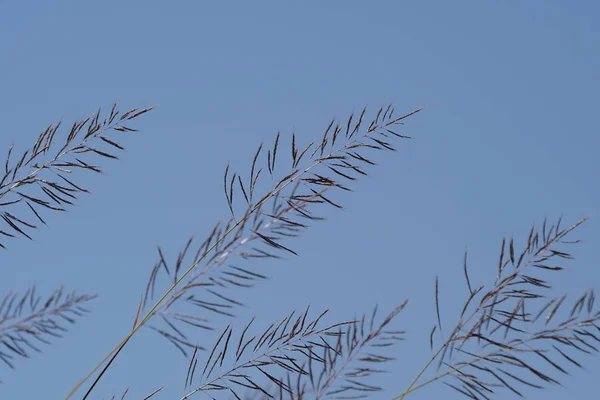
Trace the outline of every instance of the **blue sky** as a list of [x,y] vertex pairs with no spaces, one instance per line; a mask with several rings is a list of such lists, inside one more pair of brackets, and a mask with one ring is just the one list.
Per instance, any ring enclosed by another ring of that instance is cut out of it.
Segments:
[[[524,237],[532,224],[563,215],[569,223],[591,214],[592,219],[575,234],[584,241],[576,250],[577,259],[557,282],[557,293],[577,294],[600,283],[594,249],[600,245],[600,205],[597,110],[600,87],[600,34],[596,23],[600,10],[597,2],[524,2],[308,1],[289,0],[244,2],[157,1],[45,2],[0,2],[0,116],[2,123],[0,149],[7,149],[11,142],[24,150],[49,123],[74,121],[116,101],[124,108],[158,105],[158,109],[134,124],[141,132],[122,136],[127,150],[118,162],[105,162],[104,176],[81,175],[80,181],[93,190],[65,214],[47,216],[48,226],[35,233],[33,241],[13,240],[4,254],[0,293],[25,289],[34,283],[46,294],[62,283],[69,289],[100,294],[91,310],[66,336],[29,360],[19,360],[15,372],[2,368],[1,398],[60,398],[128,332],[159,244],[173,260],[191,234],[203,237],[229,212],[221,190],[223,169],[228,162],[245,172],[258,143],[272,141],[278,130],[287,135],[294,131],[303,144],[319,137],[332,117],[344,117],[366,105],[373,109],[393,101],[399,113],[422,107],[426,110],[408,120],[403,132],[417,139],[398,143],[399,152],[375,155],[376,166],[340,200],[345,210],[327,209],[327,221],[317,223],[290,245],[301,255],[261,266],[272,278],[238,296],[248,307],[240,311],[242,322],[254,315],[265,325],[309,304],[316,310],[330,308],[333,320],[343,320],[371,310],[376,302],[386,311],[410,297],[410,307],[396,319],[396,327],[407,330],[407,340],[394,349],[398,361],[389,365],[390,373],[374,380],[388,390],[372,398],[388,398],[402,391],[429,357],[428,332],[436,318],[433,297],[435,276],[440,276],[442,310],[449,324],[468,293],[462,275],[462,254],[468,249],[473,282],[492,282],[502,236]],[[188,364],[169,344],[149,331],[140,333],[101,382],[94,398],[107,398],[131,385],[131,399],[165,385],[164,399],[180,398]],[[564,386],[527,394],[539,399],[590,398],[600,366],[600,358],[583,358],[585,367],[563,380]],[[413,399],[463,398],[439,383],[413,394]]]

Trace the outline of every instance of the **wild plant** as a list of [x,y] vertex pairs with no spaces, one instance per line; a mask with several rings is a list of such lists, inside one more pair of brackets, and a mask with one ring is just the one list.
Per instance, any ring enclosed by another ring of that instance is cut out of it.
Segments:
[[[321,221],[324,208],[342,208],[336,197],[352,191],[350,186],[373,165],[372,154],[377,151],[396,151],[394,139],[411,139],[397,131],[417,110],[396,117],[392,105],[378,109],[369,120],[366,108],[342,121],[331,120],[320,138],[301,147],[292,133],[289,148],[284,150],[279,132],[271,145],[261,144],[251,158],[249,171],[244,175],[225,167],[222,189],[230,215],[225,223],[218,223],[200,244],[190,237],[174,261],[168,261],[161,248],[143,289],[132,330],[65,396],[89,398],[109,368],[142,327],[154,331],[187,359],[188,368],[182,400],[206,396],[213,398],[269,398],[286,399],[365,398],[384,389],[370,383],[369,377],[386,371],[384,366],[403,351],[397,344],[407,338],[404,330],[391,328],[408,301],[379,317],[378,306],[368,315],[323,326],[323,318],[329,310],[311,313],[310,307],[299,313],[293,312],[265,327],[257,327],[254,319],[247,320],[242,329],[235,328],[236,311],[242,304],[235,293],[253,287],[268,277],[246,263],[250,260],[280,259],[283,254],[297,255],[290,242],[317,221]],[[393,398],[398,400],[438,380],[472,399],[488,399],[499,393],[523,396],[523,388],[541,389],[543,385],[560,383],[557,375],[569,373],[565,363],[581,367],[574,354],[596,352],[595,342],[600,341],[600,312],[595,307],[593,289],[581,295],[568,311],[565,296],[557,296],[544,275],[558,273],[572,256],[562,248],[575,242],[567,238],[585,219],[563,230],[558,223],[531,229],[526,243],[519,252],[513,239],[503,240],[495,279],[491,285],[473,286],[469,275],[466,253],[463,267],[467,297],[455,326],[448,335],[443,334],[438,280],[435,284],[435,305],[437,321],[430,333],[431,357],[403,392]],[[76,199],[76,194],[88,191],[65,176],[80,168],[100,172],[100,168],[82,160],[80,154],[117,158],[107,149],[122,150],[120,145],[106,133],[134,131],[123,124],[153,109],[132,110],[122,115],[115,108],[100,122],[100,113],[74,124],[63,145],[55,145],[58,125],[47,128],[15,165],[10,164],[11,146],[0,190],[0,198],[14,196],[14,200],[3,202],[1,207],[23,205],[43,224],[39,208],[61,211]],[[60,318],[72,322],[86,311],[82,305],[94,297],[90,295],[62,297],[62,290],[55,293],[42,305],[33,287],[22,296],[8,294],[0,307],[0,338],[5,347],[0,356],[9,366],[12,355],[27,356],[25,347],[36,349],[30,342],[63,333]],[[37,227],[14,212],[3,211],[3,219],[11,230],[3,235],[30,237],[27,230]],[[218,339],[211,345],[196,342],[202,331],[219,331]],[[222,327],[210,316],[218,316],[231,322]],[[160,387],[144,398],[159,398]]]
[[[31,239],[32,229],[37,229],[39,223],[47,225],[42,216],[46,212],[63,212],[76,201],[79,194],[89,192],[70,175],[80,171],[102,172],[101,167],[93,164],[90,158],[118,159],[115,153],[124,149],[117,141],[115,135],[136,131],[126,124],[149,111],[153,108],[133,109],[121,114],[115,103],[107,116],[101,118],[101,110],[82,120],[74,123],[64,138],[58,133],[61,123],[48,126],[37,138],[31,147],[18,156],[13,156],[14,144],[9,147],[4,165],[4,172],[0,181],[0,212],[4,225],[0,230],[0,247],[6,249],[5,240],[21,236]],[[18,357],[29,357],[31,351],[40,352],[40,344],[48,344],[50,338],[62,336],[67,330],[64,323],[75,323],[77,318],[87,313],[85,304],[97,296],[92,294],[66,293],[62,286],[46,297],[38,296],[36,287],[32,286],[21,295],[12,291],[4,295],[0,305],[0,358],[9,368],[14,368],[13,358]]]

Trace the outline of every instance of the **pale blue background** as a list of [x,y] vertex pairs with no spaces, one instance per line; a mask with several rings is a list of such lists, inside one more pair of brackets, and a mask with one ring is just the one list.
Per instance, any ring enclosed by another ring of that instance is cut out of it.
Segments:
[[[600,212],[598,114],[600,82],[600,8],[595,1],[277,1],[122,1],[0,2],[0,150],[13,140],[24,149],[45,126],[62,118],[67,123],[117,101],[125,108],[158,104],[160,108],[134,124],[143,131],[122,139],[128,149],[119,162],[105,162],[106,175],[79,178],[94,191],[66,214],[48,216],[49,227],[36,232],[34,242],[18,238],[2,256],[1,293],[35,284],[46,294],[62,283],[79,291],[100,293],[91,313],[66,336],[30,360],[18,360],[15,373],[2,367],[1,399],[60,399],[129,329],[147,276],[155,260],[157,243],[173,258],[191,234],[205,236],[217,221],[229,216],[220,186],[224,167],[229,160],[245,170],[257,144],[272,140],[275,133],[296,131],[303,144],[319,136],[331,117],[393,101],[399,112],[425,106],[425,112],[409,120],[405,132],[419,139],[399,144],[400,152],[376,155],[379,166],[353,188],[357,192],[342,198],[345,211],[328,210],[329,221],[317,224],[292,245],[302,256],[266,266],[273,279],[238,295],[265,324],[311,302],[316,310],[329,307],[338,319],[348,319],[379,302],[386,311],[408,297],[413,302],[395,325],[408,330],[408,341],[396,348],[399,361],[388,367],[394,372],[374,381],[390,389],[375,398],[387,398],[401,392],[430,355],[426,335],[436,316],[432,299],[435,276],[440,275],[443,307],[450,313],[462,305],[466,290],[460,267],[465,246],[469,249],[474,282],[492,280],[502,235],[525,235],[532,223],[564,214],[567,222]],[[137,336],[99,387],[94,398],[107,398],[131,385],[132,400],[164,384],[168,389],[160,399],[179,399],[188,365],[172,347],[149,332]],[[570,271],[562,275],[560,289],[575,295],[590,287],[600,288],[596,248],[600,245],[600,226],[594,218],[576,234],[585,240]],[[597,391],[600,358],[583,358],[586,369],[564,379],[564,386],[527,394],[536,399],[592,398]],[[439,383],[406,399],[463,398]]]

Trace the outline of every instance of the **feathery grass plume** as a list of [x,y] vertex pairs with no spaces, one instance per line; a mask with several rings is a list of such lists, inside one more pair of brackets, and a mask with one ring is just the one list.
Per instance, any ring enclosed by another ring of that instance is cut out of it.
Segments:
[[[568,228],[560,230],[560,221],[548,227],[545,220],[541,229],[532,228],[522,252],[517,253],[512,238],[508,243],[503,239],[497,270],[497,277],[492,287],[486,290],[484,285],[472,289],[465,262],[464,270],[469,294],[456,326],[404,393],[395,398],[402,399],[408,394],[432,382],[443,379],[445,384],[472,399],[490,399],[496,392],[507,390],[523,398],[522,388],[542,389],[546,384],[559,384],[558,375],[568,374],[569,367],[582,367],[574,355],[578,353],[590,354],[598,351],[596,346],[600,341],[600,310],[594,307],[595,296],[593,290],[587,291],[567,309],[566,296],[557,297],[552,293],[550,285],[541,274],[561,271],[564,267],[562,262],[574,258],[559,246],[579,242],[566,240],[567,235],[583,223],[585,218]],[[418,382],[427,369],[435,363],[439,366],[437,375],[421,383]],[[431,338],[432,349],[435,327]]]
[[81,317],[89,311],[84,307],[84,303],[94,299],[97,295],[78,295],[74,292],[66,295],[62,287],[56,290],[46,298],[37,295],[35,285],[22,295],[12,292],[5,295],[0,304],[0,360],[11,368],[14,368],[13,359],[17,357],[29,358],[31,350],[41,352],[38,347],[40,343],[49,344],[52,337],[58,338],[68,331],[64,325],[65,321],[71,324],[75,323],[77,317]]
[[[342,207],[333,201],[329,193],[335,189],[350,190],[346,185],[365,173],[364,167],[375,163],[365,154],[365,150],[396,150],[389,141],[392,137],[409,138],[394,131],[394,126],[403,125],[403,120],[417,113],[420,109],[395,118],[392,105],[380,108],[370,123],[364,120],[366,107],[355,120],[353,115],[346,121],[336,124],[332,121],[321,138],[301,149],[296,146],[295,133],[292,137],[290,169],[278,175],[281,156],[278,133],[272,147],[264,151],[262,143],[254,155],[248,178],[243,180],[239,173],[230,174],[228,165],[224,175],[224,191],[231,218],[225,225],[217,224],[209,236],[199,247],[190,265],[185,270],[183,262],[192,244],[192,238],[187,243],[173,267],[169,268],[159,248],[160,259],[152,269],[142,304],[146,313],[136,324],[130,333],[73,388],[66,398],[70,398],[95,372],[102,368],[87,392],[89,394],[110,365],[135,333],[153,317],[159,314],[165,326],[153,328],[186,355],[200,348],[189,340],[184,328],[214,329],[207,317],[197,315],[199,310],[233,317],[232,309],[242,303],[221,292],[232,287],[251,287],[254,281],[265,278],[261,274],[228,263],[232,255],[242,259],[257,258],[277,258],[279,253],[297,254],[281,243],[282,239],[297,235],[298,231],[307,227],[305,221],[319,219],[308,209],[315,205]],[[168,286],[159,299],[154,301],[154,290],[160,276],[166,277]],[[264,192],[257,192],[259,177],[268,173],[274,184]],[[235,212],[234,198],[245,204],[243,213]],[[195,307],[194,311],[177,311],[176,307]],[[265,210],[270,203],[271,211]],[[203,262],[203,268],[197,268]]]
[[[345,326],[344,332],[340,330],[336,342],[317,351],[308,354],[303,369],[306,373],[299,373],[295,371],[287,371],[285,378],[279,380],[286,382],[287,387],[293,389],[288,392],[279,387],[267,391],[268,395],[262,393],[254,399],[265,400],[270,397],[281,400],[290,399],[365,398],[383,389],[368,383],[368,378],[376,374],[387,372],[382,365],[394,359],[390,354],[392,351],[391,347],[403,339],[404,331],[385,329],[403,309],[409,301],[405,301],[386,316],[380,323],[376,324],[377,306],[370,316],[364,315],[358,320]],[[386,354],[379,354],[384,350]]]
[[[181,400],[189,399],[197,393],[203,393],[212,398],[220,393],[224,396],[234,396],[239,399],[238,390],[250,390],[271,397],[262,381],[270,382],[286,393],[293,394],[293,388],[283,380],[276,377],[276,371],[290,372],[295,374],[304,375],[311,374],[301,359],[309,358],[323,362],[328,361],[317,355],[320,349],[332,348],[329,338],[345,335],[339,328],[351,325],[356,321],[340,322],[322,329],[317,327],[327,310],[313,320],[308,320],[309,307],[305,312],[295,317],[294,312],[277,323],[271,324],[266,330],[256,334],[249,333],[254,318],[245,327],[240,335],[233,335],[233,330],[230,325],[225,328],[212,348],[206,361],[199,363],[198,353],[196,350],[190,361],[186,381],[186,387],[196,387],[184,396]],[[200,380],[200,384],[195,384],[195,380]]]
[[[175,290],[154,312],[161,317],[162,327],[152,327],[187,356],[197,345],[189,341],[185,332],[185,327],[213,329],[209,319],[202,316],[206,311],[232,317],[235,307],[243,304],[225,292],[231,288],[249,288],[267,277],[259,272],[235,265],[241,260],[272,258],[281,258],[282,254],[297,254],[294,250],[281,243],[284,239],[294,237],[307,228],[309,222],[323,219],[312,212],[315,205],[342,207],[333,201],[329,194],[334,189],[350,190],[346,184],[357,179],[357,175],[366,175],[363,166],[374,163],[361,152],[366,149],[395,150],[386,140],[391,136],[409,138],[394,132],[391,128],[419,110],[397,118],[393,117],[393,107],[380,108],[375,118],[368,124],[362,121],[367,109],[362,110],[358,119],[353,124],[353,115],[344,123],[335,125],[332,120],[317,146],[312,143],[302,149],[296,148],[296,137],[292,136],[290,168],[276,177],[277,161],[281,159],[280,134],[276,136],[272,149],[265,150],[262,144],[253,157],[248,180],[237,173],[230,174],[229,165],[224,173],[224,191],[231,217],[225,225],[218,224],[195,252],[192,265],[196,267],[202,259],[205,265],[190,273],[185,283]],[[168,264],[159,247],[159,260],[153,267],[144,296],[144,305],[154,298],[155,287],[160,276],[166,277],[169,284],[177,282],[181,275],[184,261],[193,243],[190,238],[172,266]],[[264,169],[277,183],[264,193],[257,194],[257,184]],[[244,209],[240,219],[236,220],[234,198],[242,202]],[[212,245],[215,249],[210,256],[206,257]],[[264,157],[262,166],[259,159],[262,153]],[[303,158],[306,165],[301,167]]]
[[[41,209],[64,211],[67,205],[72,205],[80,192],[88,193],[87,189],[74,182],[73,178],[67,176],[76,170],[87,170],[95,172],[102,172],[100,167],[90,164],[90,160],[83,160],[84,153],[94,154],[104,158],[117,159],[113,152],[123,149],[109,133],[120,132],[132,132],[136,130],[125,125],[129,121],[153,109],[154,107],[130,110],[120,115],[116,103],[105,118],[101,119],[99,110],[94,114],[73,124],[66,138],[59,140],[57,133],[61,123],[49,126],[40,134],[31,148],[27,150],[17,159],[11,160],[13,145],[9,148],[0,182],[0,217],[4,220],[5,228],[0,230],[0,236],[7,237],[24,236],[31,239],[28,230],[38,227],[22,214],[32,214],[36,221],[46,224],[40,213]],[[0,247],[6,247],[0,240]]]

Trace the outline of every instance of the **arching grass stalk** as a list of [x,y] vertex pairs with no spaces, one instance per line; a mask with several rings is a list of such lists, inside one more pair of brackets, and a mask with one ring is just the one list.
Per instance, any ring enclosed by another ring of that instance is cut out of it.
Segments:
[[[229,229],[203,254],[189,267],[181,277],[175,281],[161,297],[144,316],[140,321],[124,339],[110,352],[82,379],[74,387],[64,399],[69,400],[94,373],[108,360],[108,362],[88,390],[83,398],[85,400],[97,384],[108,368],[116,358],[120,352],[139,329],[148,321],[163,302],[180,283],[232,232],[249,217],[257,209],[287,185],[287,184],[276,191],[271,192],[271,195],[264,198],[246,216],[235,224]],[[310,168],[315,167],[315,163]],[[295,180],[293,179],[288,184]]]
[[[568,349],[588,354],[599,349],[588,342],[600,342],[594,330],[599,330],[600,312],[594,310],[594,290],[585,291],[562,320],[557,314],[567,296],[549,298],[545,292],[552,287],[544,280],[531,274],[536,270],[559,271],[565,268],[557,264],[559,259],[573,259],[570,254],[558,249],[555,245],[575,243],[579,241],[563,240],[568,234],[588,219],[584,218],[568,228],[559,231],[560,221],[547,231],[545,220],[541,232],[532,227],[526,245],[520,256],[515,255],[513,239],[508,242],[508,259],[505,252],[507,241],[503,239],[498,267],[498,275],[490,291],[483,293],[478,305],[463,319],[465,312],[478,294],[482,293],[483,285],[473,291],[468,277],[465,258],[465,273],[470,295],[463,308],[459,322],[450,335],[412,381],[404,392],[391,399],[403,400],[406,395],[450,375],[458,379],[463,386],[448,385],[459,392],[472,398],[487,398],[482,392],[492,393],[496,388],[505,388],[522,397],[515,385],[521,384],[536,388],[544,387],[523,376],[516,371],[525,371],[533,374],[535,380],[555,384],[561,383],[546,373],[543,369],[528,363],[524,357],[529,354],[541,357],[551,369],[568,375],[568,371],[548,355],[555,352],[577,367],[582,366],[564,351]],[[435,360],[439,360],[439,366],[444,365],[448,369],[421,383],[417,383]],[[482,351],[463,351],[463,346],[475,341]],[[463,361],[454,359],[453,352],[467,355],[471,358]],[[460,372],[466,367],[473,367],[473,373]],[[509,264],[515,268],[512,272],[506,273]],[[495,346],[493,351],[483,350],[488,346]],[[534,327],[536,323],[543,324],[540,329]],[[552,347],[546,346],[542,343],[551,343]],[[484,373],[487,379],[480,377]],[[471,323],[475,316],[477,321]],[[435,328],[431,333],[432,339]]]
[[[392,398],[391,400],[403,400],[405,396],[441,379],[455,372],[459,371],[476,363],[477,362],[499,354],[507,349],[501,348],[487,354],[478,356],[469,361],[463,363],[459,366],[450,367],[448,370],[435,376],[420,384],[416,385],[416,383],[444,348],[444,346],[442,346],[419,373],[403,393]],[[535,334],[534,336],[521,342],[520,344],[525,344],[531,341],[539,339]]]
[[[378,149],[394,149],[385,142],[369,136],[377,133],[385,135],[389,133],[401,137],[406,137],[397,134],[386,128],[392,125],[401,124],[404,119],[417,113],[420,109],[416,110],[397,118],[392,118],[393,110],[390,105],[385,112],[381,121],[378,120],[384,108],[380,109],[376,119],[372,121],[367,130],[361,135],[352,137],[353,133],[358,130],[362,122],[362,116],[366,110],[362,112],[361,117],[354,130],[347,138],[346,143],[334,150],[333,146],[336,135],[342,131],[338,126],[333,134],[332,147],[327,155],[323,158],[323,152],[328,143],[327,136],[333,120],[320,144],[316,148],[313,155],[320,149],[322,154],[304,169],[296,170],[284,178],[255,205],[247,210],[244,216],[231,227],[194,261],[192,265],[173,283],[144,316],[134,327],[130,333],[89,372],[84,378],[79,381],[66,397],[65,400],[70,399],[92,375],[106,363],[88,390],[83,398],[85,400],[89,395],[121,351],[135,334],[157,311],[163,304],[166,299],[185,278],[221,243],[234,231],[243,224],[267,202],[276,196],[289,185],[297,181],[314,168],[321,164],[328,165],[327,161],[345,157],[335,155],[341,152],[345,152],[357,147],[366,147]],[[378,145],[364,144],[360,141],[366,138],[374,140]],[[231,194],[228,198],[229,207],[233,215]],[[348,135],[352,118],[351,116],[346,129]],[[273,166],[277,144],[276,141],[273,157]],[[335,186],[333,181],[328,180],[328,185]],[[381,129],[385,129],[387,133],[377,132]],[[311,144],[305,149],[307,150],[313,145]],[[359,155],[354,156],[364,159]],[[206,265],[205,269],[210,267]]]

